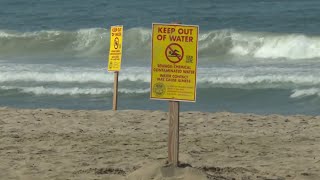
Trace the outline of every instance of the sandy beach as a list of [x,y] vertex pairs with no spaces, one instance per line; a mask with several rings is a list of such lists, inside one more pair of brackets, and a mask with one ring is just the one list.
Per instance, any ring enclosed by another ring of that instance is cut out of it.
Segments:
[[118,180],[181,179],[247,180],[251,179],[272,180],[294,179],[299,180],[320,180],[320,116],[310,116],[298,115],[294,116],[239,114],[224,112],[216,113],[194,112],[180,112],[180,168],[173,168],[166,163],[167,156],[168,112],[135,110],[109,111],[42,109],[31,110],[25,109],[15,109],[3,107],[0,112],[0,179],[42,180],[47,179],[103,179]]

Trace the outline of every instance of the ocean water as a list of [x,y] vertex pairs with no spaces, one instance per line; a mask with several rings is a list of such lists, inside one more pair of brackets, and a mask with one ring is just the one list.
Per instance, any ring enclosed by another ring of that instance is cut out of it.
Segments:
[[136,109],[167,110],[169,104],[165,101],[149,100],[149,94],[151,55],[151,27],[153,22],[164,23],[179,21],[185,24],[200,25],[199,41],[199,52],[197,82],[197,101],[193,103],[181,103],[181,111],[206,111],[210,112],[223,111],[265,114],[301,114],[320,115],[320,0],[314,0],[267,0],[203,0],[199,1],[183,0],[172,1],[166,0],[159,1],[141,0],[134,1],[124,0],[113,1],[97,0],[48,0],[44,1],[28,0],[0,0],[0,106],[23,108],[103,109],[112,109],[113,73],[106,72],[109,46],[109,30],[111,25],[124,25],[123,63],[119,78],[119,110]]

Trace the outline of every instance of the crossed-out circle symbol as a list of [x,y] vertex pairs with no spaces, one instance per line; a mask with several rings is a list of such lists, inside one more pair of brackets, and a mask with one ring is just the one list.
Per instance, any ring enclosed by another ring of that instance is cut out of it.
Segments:
[[184,53],[183,49],[180,44],[174,43],[172,43],[168,45],[165,51],[165,53],[167,60],[173,63],[177,63],[181,61],[183,59]]

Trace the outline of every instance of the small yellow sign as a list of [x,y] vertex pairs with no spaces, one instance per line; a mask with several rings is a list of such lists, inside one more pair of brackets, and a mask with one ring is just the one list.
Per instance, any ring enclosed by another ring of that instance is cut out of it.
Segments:
[[111,26],[110,33],[110,45],[109,56],[108,67],[108,71],[120,71],[121,67],[122,53],[122,49],[123,31],[123,26]]
[[198,51],[198,32],[199,26],[193,25],[169,24],[154,23],[152,29],[152,60],[150,98],[153,99],[167,100],[184,101],[196,102],[196,82]]

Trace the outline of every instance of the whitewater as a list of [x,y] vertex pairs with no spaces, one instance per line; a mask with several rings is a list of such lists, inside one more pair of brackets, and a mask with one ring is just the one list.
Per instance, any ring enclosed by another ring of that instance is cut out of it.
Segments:
[[[220,97],[237,96],[237,101],[245,103],[251,98],[234,95],[239,91],[261,93],[268,98],[266,94],[273,91],[282,93],[281,97],[287,99],[288,103],[312,100],[312,102],[320,100],[320,74],[318,62],[320,57],[320,37],[301,34],[289,34],[279,33],[238,31],[231,29],[203,31],[199,36],[199,62],[197,78],[197,88],[200,92],[201,99],[205,99],[207,104],[215,100],[211,90],[218,91]],[[106,71],[108,50],[109,29],[97,28],[91,28],[72,31],[53,30],[29,32],[21,32],[0,30],[0,57],[1,61],[0,70],[0,91],[3,99],[10,97],[23,97],[27,96],[42,100],[47,97],[59,99],[73,99],[80,98],[84,99],[101,98],[100,107],[106,108],[110,105],[113,91],[113,74]],[[142,102],[137,108],[145,108],[143,104],[148,101],[150,91],[151,37],[151,29],[139,27],[125,30],[124,35],[124,55],[123,66],[119,78],[119,91],[120,95],[133,101]],[[279,94],[275,93],[273,99],[278,99]],[[98,108],[94,104],[91,108]],[[70,108],[78,108],[76,105]],[[259,99],[253,102],[258,103]]]
[[[300,34],[271,33],[269,32],[254,32],[238,31],[231,29],[223,29],[219,30],[213,30],[200,33],[199,38],[199,55],[202,57],[211,57],[224,55],[247,56],[258,58],[268,58],[275,59],[279,58],[296,59],[306,59],[319,58],[320,54],[319,50],[320,46],[320,36]],[[0,56],[4,57],[8,57],[20,55],[27,55],[38,56],[52,54],[60,56],[93,57],[105,57],[107,53],[109,34],[109,29],[99,28],[91,28],[89,29],[81,29],[74,31],[51,30],[47,31],[23,32],[0,30]],[[127,41],[124,41],[125,55],[132,57],[139,57],[144,58],[150,54],[151,29],[143,28],[132,28],[125,31],[124,37]]]
[[121,0],[109,2],[100,0],[38,1],[32,0],[21,2],[17,0],[1,0],[0,5],[0,106],[27,108],[97,109],[104,110],[111,109],[112,103],[114,74],[107,71],[110,30],[111,25],[124,25],[122,68],[119,75],[119,109],[146,109],[167,111],[168,106],[166,101],[150,100],[151,50],[151,31],[152,23],[166,23],[177,21],[190,25],[199,25],[197,84],[197,101],[193,103],[181,103],[181,111],[194,110],[215,112],[220,111],[266,114],[306,114],[319,115],[320,109],[320,15],[320,2],[316,0],[301,1],[297,0],[286,1],[236,0],[168,1],[149,1],[145,0],[133,1]]

